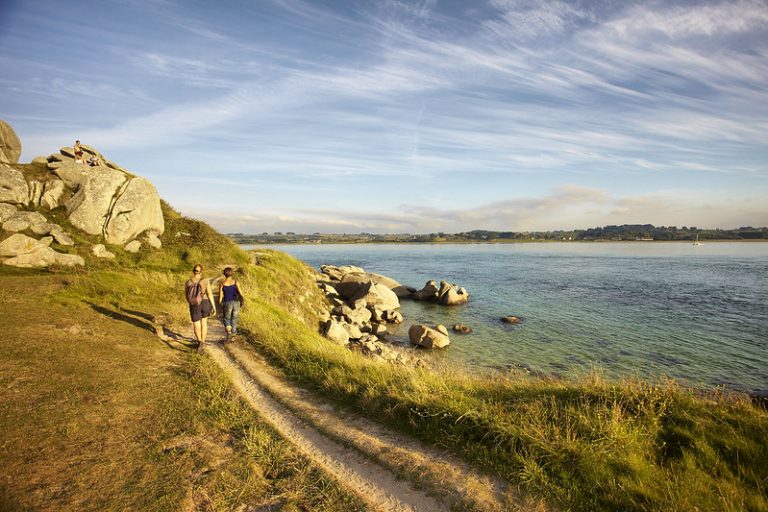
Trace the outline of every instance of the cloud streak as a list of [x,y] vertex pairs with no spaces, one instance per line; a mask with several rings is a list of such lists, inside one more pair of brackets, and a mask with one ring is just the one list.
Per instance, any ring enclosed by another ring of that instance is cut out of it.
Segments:
[[768,214],[757,196],[745,197],[739,207],[730,210],[724,209],[726,201],[713,195],[698,193],[683,197],[684,191],[664,191],[656,194],[620,197],[613,196],[605,190],[588,188],[570,184],[561,186],[542,196],[515,198],[494,202],[471,208],[442,208],[413,205],[401,205],[396,213],[326,209],[320,208],[234,214],[230,215],[215,211],[190,209],[187,214],[208,219],[218,228],[226,232],[297,231],[307,233],[358,233],[363,232],[386,233],[401,233],[460,232],[477,229],[524,232],[563,229],[584,229],[600,225],[648,223],[671,225],[664,216],[673,211],[682,219],[677,225],[720,225],[733,228],[752,224],[763,225],[768,222]]
[[[739,219],[735,204],[757,192],[768,193],[768,88],[768,5],[761,1],[660,3],[634,3],[495,0],[476,4],[386,1],[356,3],[352,9],[301,0],[275,0],[258,5],[199,6],[194,9],[159,0],[149,21],[140,2],[92,3],[97,33],[110,35],[104,48],[86,49],[64,10],[63,28],[49,27],[39,8],[27,4],[19,17],[51,36],[31,46],[14,36],[0,62],[14,66],[14,76],[0,78],[0,96],[8,99],[8,118],[22,135],[27,159],[80,138],[129,168],[163,184],[170,203],[187,201],[168,178],[186,175],[191,182],[215,173],[222,188],[257,182],[272,204],[282,203],[286,214],[274,217],[263,211],[258,223],[313,225],[303,208],[310,204],[325,226],[359,226],[363,229],[458,230],[515,224],[525,228],[552,224],[563,219],[596,219],[590,210],[609,217],[654,216],[666,206],[674,223],[685,215],[674,201],[664,199],[655,209],[619,203],[619,197],[664,197],[663,190],[715,190],[725,198],[717,207]],[[97,72],[83,77],[67,64],[73,55],[87,55]],[[453,191],[462,191],[461,208],[435,207]],[[326,204],[348,204],[364,222],[350,221],[342,209],[327,208]],[[577,190],[604,190],[604,198],[584,199]],[[314,183],[323,190],[315,198],[304,192]],[[713,217],[691,205],[686,211]],[[401,211],[395,204],[422,205]],[[514,189],[514,198],[502,193]]]

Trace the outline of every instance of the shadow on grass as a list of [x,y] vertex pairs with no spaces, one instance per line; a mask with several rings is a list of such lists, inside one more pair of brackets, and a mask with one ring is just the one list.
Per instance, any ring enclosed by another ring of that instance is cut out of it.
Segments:
[[[131,310],[123,308],[118,308],[122,311],[135,317],[140,317],[154,325],[155,321],[155,315],[139,311]],[[120,307],[117,304],[116,307]]]
[[95,311],[109,318],[125,322],[141,329],[150,331],[157,336],[170,348],[174,350],[184,351],[197,348],[197,342],[186,337],[180,332],[176,332],[165,325],[161,325],[155,322],[155,315],[121,308],[121,311],[117,311],[89,302],[89,306]]
[[89,302],[89,304],[93,310],[109,318],[122,321],[134,326],[150,331],[154,333],[155,331],[153,323],[143,318],[138,318],[133,316],[129,316],[120,312],[111,310],[107,308]]

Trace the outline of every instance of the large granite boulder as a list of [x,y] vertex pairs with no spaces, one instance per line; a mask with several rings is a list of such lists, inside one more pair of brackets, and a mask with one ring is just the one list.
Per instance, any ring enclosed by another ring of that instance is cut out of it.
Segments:
[[349,299],[350,304],[359,301],[365,301],[368,307],[372,307],[383,311],[399,309],[400,305],[398,297],[393,291],[383,284],[379,284],[369,281],[360,288],[356,294]]
[[53,241],[52,237],[48,237],[38,240],[22,234],[17,233],[0,242],[0,257],[7,258],[3,260],[3,264],[8,265],[27,268],[34,267],[45,267],[54,264],[56,261],[55,251],[48,246]]
[[82,164],[76,163],[71,159],[57,160],[63,157],[59,155],[51,155],[49,158],[50,161],[48,166],[52,173],[60,178],[66,185],[74,190],[78,190],[83,185],[91,178],[95,174],[89,171],[90,168]]
[[120,170],[100,165],[97,171],[83,175],[68,167],[69,171],[60,173],[61,168],[57,169],[57,173],[65,182],[69,181],[79,188],[66,204],[70,222],[76,227],[92,235],[102,235],[108,244],[124,244],[133,240],[145,232],[160,236],[164,230],[164,221],[156,188],[146,179],[130,175]]
[[345,304],[334,308],[333,313],[339,316],[343,316],[347,322],[361,326],[370,322],[372,314],[370,310],[367,309],[367,305],[365,301],[359,301],[353,304],[356,307],[351,307]]
[[458,305],[466,303],[469,299],[469,295],[463,287],[459,288],[445,281],[441,281],[437,300],[439,304],[446,305]]
[[81,256],[74,254],[65,254],[54,251],[50,246],[54,238],[48,236],[38,240],[23,234],[17,233],[0,242],[0,257],[5,265],[28,268],[46,267],[56,264],[68,266],[84,265],[85,261]]
[[441,325],[437,325],[433,327],[429,327],[421,324],[415,324],[410,327],[408,332],[410,341],[415,344],[427,348],[444,348],[450,344],[447,329]]
[[22,173],[6,164],[0,163],[0,203],[6,203],[22,205],[27,205],[29,201],[29,187]]
[[[135,240],[143,234],[150,247],[159,247],[159,236],[165,231],[159,195],[153,184],[144,178],[136,176],[108,161],[97,151],[89,146],[83,146],[84,152],[97,156],[102,164],[93,166],[75,162],[73,149],[68,147],[61,148],[60,153],[48,156],[48,167],[67,186],[76,192],[65,203],[70,221],[76,227],[92,235],[101,235],[107,243],[123,245]],[[40,201],[46,205],[58,204],[61,194],[56,198],[57,190],[52,188],[49,195],[45,190]]]
[[53,241],[53,237],[48,237],[38,240],[22,234],[16,233],[7,238],[0,243],[0,257],[12,257],[24,254],[29,254],[37,251],[43,248],[48,248]]
[[111,210],[105,226],[105,241],[112,244],[123,244],[146,232],[154,236],[149,237],[155,246],[160,245],[156,235],[161,235],[164,231],[164,220],[157,190],[151,182],[141,177],[131,177],[124,188],[116,194],[114,205]]
[[415,292],[410,296],[415,300],[435,302],[442,305],[457,305],[466,303],[469,299],[469,293],[463,288],[459,288],[445,281],[441,281],[439,287],[434,280],[429,280],[421,290]]
[[21,143],[18,137],[12,127],[4,121],[0,120],[0,162],[15,164],[18,163],[21,153]]
[[427,301],[434,300],[438,297],[439,288],[434,280],[429,280],[422,289],[411,295],[414,300],[420,300]]
[[124,173],[111,169],[96,175],[88,176],[76,192],[65,205],[69,215],[69,220],[74,226],[91,235],[104,235],[104,229],[113,205],[115,193],[124,185],[127,179]]
[[334,281],[341,281],[346,274],[362,274],[366,271],[358,267],[352,266],[343,266],[339,267],[332,265],[321,265],[321,273],[325,275],[330,279]]
[[329,319],[325,324],[323,330],[323,334],[332,341],[340,345],[347,345],[349,342],[349,332],[344,328],[344,324],[333,319]]

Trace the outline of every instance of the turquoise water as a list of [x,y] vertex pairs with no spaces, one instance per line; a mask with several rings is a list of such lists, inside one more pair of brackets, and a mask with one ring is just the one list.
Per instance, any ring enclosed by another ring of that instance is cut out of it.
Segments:
[[[286,252],[316,268],[323,264],[352,264],[393,278],[404,284],[421,288],[428,279],[445,280],[465,287],[471,295],[469,304],[450,308],[405,300],[401,301],[406,322],[389,337],[395,342],[407,343],[407,327],[415,322],[470,325],[474,332],[468,335],[451,334],[452,346],[432,356],[475,366],[498,368],[525,368],[550,374],[579,374],[598,367],[611,377],[674,378],[691,385],[724,385],[752,391],[768,391],[768,243],[708,243],[697,247],[689,243],[578,243],[435,245],[304,245],[268,246]],[[501,324],[499,317],[512,314],[524,319],[520,325]]]

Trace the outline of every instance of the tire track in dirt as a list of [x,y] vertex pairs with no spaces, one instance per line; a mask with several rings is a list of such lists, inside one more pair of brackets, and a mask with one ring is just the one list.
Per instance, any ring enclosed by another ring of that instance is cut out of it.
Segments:
[[505,482],[479,473],[471,468],[465,461],[442,450],[432,447],[352,412],[341,409],[316,394],[287,382],[253,350],[243,343],[226,344],[225,349],[254,380],[267,392],[303,419],[310,421],[323,433],[347,446],[351,446],[396,474],[406,475],[449,502],[463,509],[490,512],[506,512],[514,510],[537,510],[538,508],[522,499],[518,493]]
[[[291,442],[306,456],[336,478],[340,483],[354,492],[368,505],[381,512],[438,512],[448,510],[448,506],[404,480],[398,480],[392,472],[376,464],[355,450],[344,446],[320,432],[269,395],[240,365],[223,347],[209,341],[205,347],[205,352],[231,377],[233,385],[251,407],[259,413],[274,429]],[[210,322],[208,333],[210,339],[224,339],[224,330],[218,322]]]

